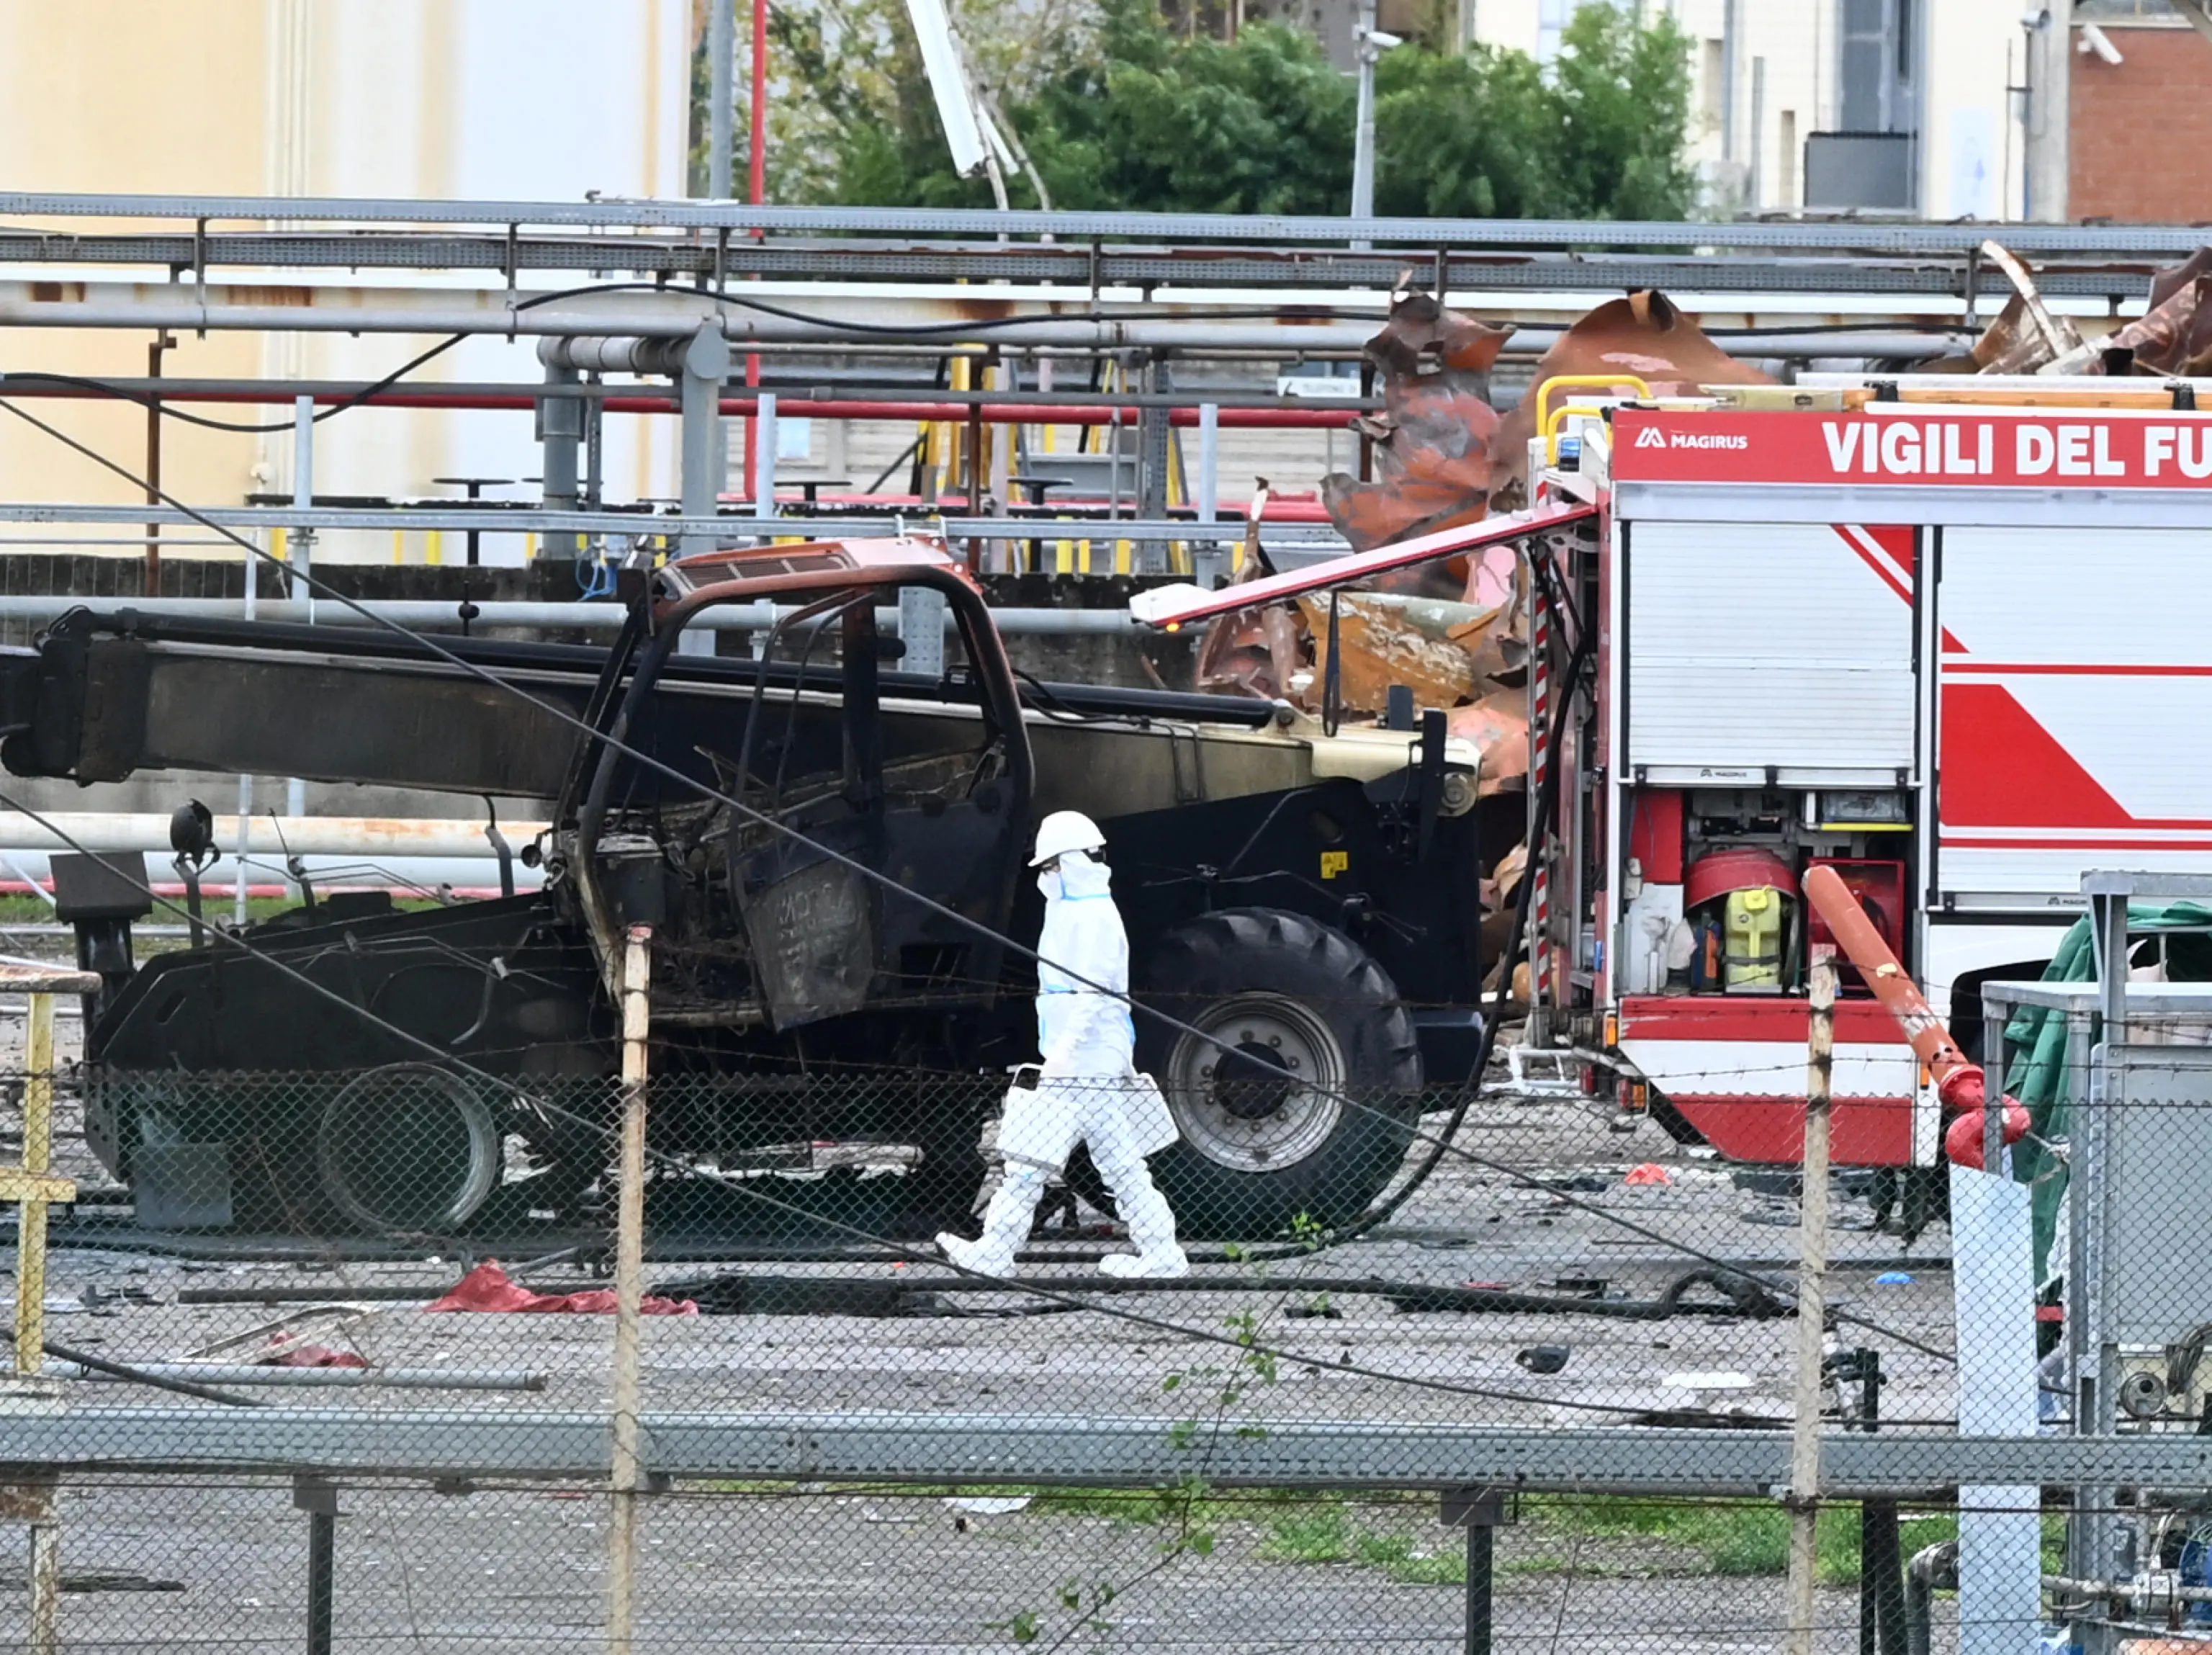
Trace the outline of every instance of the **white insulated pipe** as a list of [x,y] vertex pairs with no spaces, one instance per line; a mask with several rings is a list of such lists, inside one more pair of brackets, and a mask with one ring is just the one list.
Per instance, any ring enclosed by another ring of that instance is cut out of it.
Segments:
[[[465,819],[355,818],[322,816],[270,818],[258,814],[248,818],[254,855],[275,862],[286,855],[367,858],[410,857],[488,860],[495,856],[481,821]],[[171,853],[169,816],[155,812],[41,812],[47,826],[22,812],[0,811],[0,850],[57,854],[80,849],[97,853],[142,852],[166,859]],[[517,851],[550,825],[543,821],[501,822],[501,832]],[[235,814],[214,816],[214,843],[218,848],[236,846],[240,838],[239,818]]]
[[[775,315],[673,288],[663,293],[561,296],[498,289],[386,288],[294,283],[239,284],[0,280],[0,326],[108,327],[307,332],[499,334],[508,336],[688,338],[716,321],[733,346],[864,344],[878,350],[907,332],[911,343],[950,342],[946,325],[967,321],[1004,344],[1091,350],[1145,347],[1204,350],[1358,351],[1383,319],[1379,304],[1373,318],[1318,319],[1286,312],[1278,319],[1249,319],[1249,303],[1234,306],[1236,320],[1213,317],[1205,303],[1158,305],[1143,317],[1102,318],[1088,315],[1088,299],[963,301],[883,298],[868,303],[778,296]],[[865,331],[846,324],[857,310],[865,319]]]
[[[81,609],[105,614],[129,611],[145,615],[210,619],[240,619],[242,607],[236,599],[81,598],[67,594],[0,594],[0,618],[45,623]],[[477,605],[476,625],[485,628],[502,627],[612,631],[621,627],[629,611],[621,604],[601,602],[485,601]],[[1126,611],[1039,608],[994,609],[993,621],[1003,636],[1133,632],[1138,630]],[[354,604],[325,598],[317,602],[313,618],[320,624],[361,627],[371,624],[359,611],[409,629],[458,625],[458,602],[374,599]],[[766,630],[778,617],[796,612],[796,606],[756,604],[716,604],[692,619],[689,627],[747,632]],[[250,618],[268,622],[307,622],[310,604],[295,599],[258,602]],[[877,611],[878,626],[892,636],[899,632],[899,610],[886,606]],[[1107,533],[1039,535],[1039,538],[1109,538]],[[1095,526],[1127,537],[1127,523]],[[944,619],[948,631],[957,625],[949,609]]]
[[[395,1369],[337,1367],[289,1367],[270,1365],[161,1361],[127,1363],[135,1375],[225,1386],[268,1386],[304,1388],[386,1388],[466,1390],[542,1391],[550,1382],[547,1373],[524,1370]],[[77,1363],[56,1360],[46,1371],[55,1377],[114,1383],[130,1383],[125,1377],[86,1368]]]

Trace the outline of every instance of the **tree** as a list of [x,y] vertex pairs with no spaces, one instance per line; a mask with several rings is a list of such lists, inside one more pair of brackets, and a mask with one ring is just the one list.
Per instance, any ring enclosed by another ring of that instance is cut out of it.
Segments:
[[1581,7],[1567,27],[1557,61],[1547,72],[1522,53],[1480,46],[1452,56],[1410,46],[1386,54],[1378,67],[1376,202],[1381,212],[1418,216],[1680,219],[1696,204],[1697,179],[1682,158],[1689,114],[1689,40],[1669,18],[1647,27],[1608,3]]
[[[1332,67],[1310,34],[1269,21],[1248,25],[1233,41],[1182,36],[1164,26],[1154,0],[954,0],[955,18],[980,80],[1004,112],[1058,206],[1073,209],[1316,215],[1342,213],[1348,207],[1355,102],[1354,82]],[[1603,2],[1580,8],[1548,69],[1522,53],[1480,46],[1456,54],[1411,44],[1384,55],[1378,73],[1377,209],[1411,216],[1681,218],[1695,202],[1695,177],[1681,159],[1689,111],[1689,40],[1670,20],[1644,27],[1629,10]],[[988,182],[956,177],[902,0],[791,0],[772,14],[771,198],[885,205],[989,206]],[[1006,180],[1014,204],[1034,205],[1035,191],[1018,174]]]

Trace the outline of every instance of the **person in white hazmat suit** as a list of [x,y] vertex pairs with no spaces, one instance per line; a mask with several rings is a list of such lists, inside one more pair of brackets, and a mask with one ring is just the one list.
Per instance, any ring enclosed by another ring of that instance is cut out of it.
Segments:
[[972,1242],[947,1232],[936,1238],[946,1258],[964,1269],[994,1276],[1009,1276],[1049,1177],[1060,1173],[1077,1144],[1085,1144],[1138,1250],[1103,1258],[1101,1271],[1119,1277],[1168,1278],[1186,1275],[1189,1263],[1176,1238],[1173,1211],[1152,1182],[1144,1158],[1176,1141],[1178,1131],[1156,1082],[1133,1068],[1134,1027],[1127,1002],[1128,949],[1126,931],[1110,893],[1110,871],[1094,855],[1105,843],[1096,824],[1079,812],[1053,812],[1041,823],[1032,860],[1046,904],[1038,951],[1040,1066],[1023,1071],[1007,1095],[997,1146],[1005,1173],[986,1210],[981,1238]]

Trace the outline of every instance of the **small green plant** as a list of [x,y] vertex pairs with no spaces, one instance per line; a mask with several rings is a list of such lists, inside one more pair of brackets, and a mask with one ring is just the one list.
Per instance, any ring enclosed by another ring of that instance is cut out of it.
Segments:
[[1273,1518],[1267,1536],[1257,1549],[1257,1555],[1270,1561],[1309,1564],[1333,1564],[1347,1561],[1352,1555],[1352,1531],[1346,1512],[1339,1504],[1312,1506]]
[[987,1623],[986,1630],[1006,1632],[1017,1645],[1025,1645],[1034,1642],[1038,1634],[1040,1613],[1031,1609],[1015,1612],[1007,1621]]
[[1414,1585],[1463,1584],[1466,1577],[1465,1554],[1448,1546],[1434,1550],[1419,1549],[1410,1536],[1401,1534],[1360,1534],[1354,1542],[1353,1556],[1361,1564],[1378,1569],[1394,1582]]

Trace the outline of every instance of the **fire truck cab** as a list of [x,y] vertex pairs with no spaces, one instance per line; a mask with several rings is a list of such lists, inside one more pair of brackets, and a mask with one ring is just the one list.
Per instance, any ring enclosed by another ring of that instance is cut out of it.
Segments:
[[[1809,949],[1824,934],[1799,895],[1808,867],[1836,866],[1971,1055],[1980,1039],[1979,983],[2039,972],[2078,911],[2083,868],[2201,869],[2212,859],[2212,416],[2197,410],[2211,381],[1923,377],[1815,380],[1683,402],[1594,400],[1562,411],[1531,459],[1536,497],[1571,496],[1596,506],[1595,533],[1531,540],[1532,812],[1551,800],[1532,917],[1532,1044],[1570,1050],[1624,1103],[1739,1161],[1790,1163],[1802,1151]],[[1835,1026],[1833,1150],[1841,1165],[1928,1167],[1941,1160],[1936,1103],[1899,1031],[1844,968]],[[1575,695],[1553,743],[1553,696]]]

